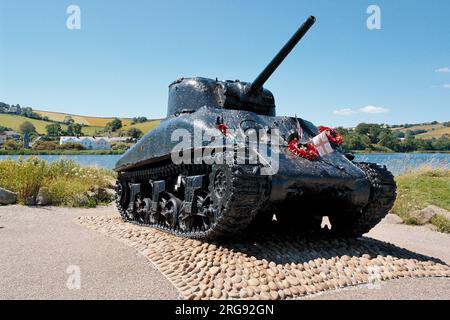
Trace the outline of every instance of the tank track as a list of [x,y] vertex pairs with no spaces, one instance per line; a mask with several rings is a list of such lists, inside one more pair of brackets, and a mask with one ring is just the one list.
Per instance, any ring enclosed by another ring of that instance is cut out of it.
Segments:
[[368,204],[361,212],[347,213],[349,214],[330,217],[330,221],[332,226],[332,233],[341,236],[346,236],[359,237],[368,232],[380,222],[388,213],[394,204],[396,197],[396,184],[393,175],[386,168],[373,163],[355,163],[365,174],[371,185],[371,190]]
[[[121,202],[119,197],[116,197],[116,206],[122,218],[125,222],[130,222],[135,224],[147,226],[179,236],[195,239],[208,239],[210,240],[238,234],[247,227],[267,200],[269,191],[269,180],[267,176],[255,174],[258,169],[258,166],[229,166],[225,165],[213,166],[203,164],[201,165],[181,165],[169,164],[163,166],[124,173],[120,174],[118,182],[122,179],[128,182],[136,182],[151,179],[157,180],[166,179],[182,174],[195,175],[202,174],[207,175],[210,181],[213,177],[214,173],[219,168],[229,171],[229,187],[226,191],[227,195],[220,214],[209,228],[205,230],[197,229],[188,231],[184,231],[177,227],[169,227],[160,223],[155,223],[143,222],[137,219],[130,219],[126,207]],[[208,192],[214,192],[213,188],[210,184],[205,191]]]

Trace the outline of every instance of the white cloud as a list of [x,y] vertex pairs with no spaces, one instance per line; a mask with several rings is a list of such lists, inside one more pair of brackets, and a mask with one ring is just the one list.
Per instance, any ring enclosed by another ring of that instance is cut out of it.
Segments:
[[349,108],[345,108],[341,109],[333,111],[334,114],[337,115],[346,116],[351,115],[355,113],[356,112]]
[[446,84],[442,86],[445,88],[450,89],[450,84]]
[[[390,112],[390,110],[386,108],[369,105],[364,107],[357,110],[353,110],[349,108],[344,108],[333,111],[333,114],[341,116],[349,116],[355,114],[362,113],[371,114],[375,114],[386,113]],[[448,88],[450,88],[450,85],[448,85]]]
[[450,68],[448,67],[444,67],[442,68],[436,69],[435,72],[440,73],[450,73]]
[[389,109],[386,108],[369,105],[364,107],[360,109],[359,108],[359,112],[364,113],[374,114],[385,113],[389,112]]

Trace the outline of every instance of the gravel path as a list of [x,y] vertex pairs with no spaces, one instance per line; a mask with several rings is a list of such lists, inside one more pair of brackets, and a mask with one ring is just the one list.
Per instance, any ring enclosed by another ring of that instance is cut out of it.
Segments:
[[[18,206],[0,207],[0,299],[78,299],[179,299],[179,293],[166,278],[142,255],[133,248],[116,240],[84,227],[74,222],[78,216],[101,216],[116,215],[114,208],[80,209],[50,208],[29,208]],[[365,285],[337,291],[331,291],[309,297],[313,299],[450,299],[450,278],[405,278],[382,282],[379,290],[368,289]],[[418,253],[436,257],[450,264],[450,236],[431,231],[424,227],[412,227],[400,225],[380,224],[368,236],[385,241]],[[69,277],[65,270],[72,265],[79,266],[81,270],[81,290],[68,290],[66,283]]]

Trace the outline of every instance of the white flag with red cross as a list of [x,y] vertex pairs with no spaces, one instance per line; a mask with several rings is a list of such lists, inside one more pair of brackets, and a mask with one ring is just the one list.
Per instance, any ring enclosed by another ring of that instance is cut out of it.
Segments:
[[320,156],[323,156],[331,153],[335,151],[334,150],[331,145],[328,139],[325,131],[318,135],[313,138],[312,141],[314,146],[317,150]]

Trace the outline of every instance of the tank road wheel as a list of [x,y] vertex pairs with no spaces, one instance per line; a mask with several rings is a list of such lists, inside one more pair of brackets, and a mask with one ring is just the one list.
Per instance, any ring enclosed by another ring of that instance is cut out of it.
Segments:
[[207,195],[197,197],[196,207],[197,211],[197,216],[201,217],[202,219],[202,225],[204,229],[206,229],[210,228],[214,224],[216,220],[215,218],[215,214],[213,206],[211,202],[211,198],[209,194],[205,194]]
[[137,197],[136,204],[137,220],[138,222],[143,224],[148,223],[149,219],[149,215],[151,204],[151,202],[149,198],[143,198],[141,194]]
[[180,200],[173,195],[168,192],[166,197],[163,197],[160,203],[161,210],[161,214],[160,214],[163,218],[163,225],[170,228],[175,228],[178,223],[178,217],[182,204]]
[[332,226],[331,233],[340,236],[358,237],[368,232],[384,218],[392,207],[396,198],[396,186],[393,175],[385,168],[371,163],[355,163],[359,168],[365,172],[367,178],[370,182],[371,186],[371,190],[368,204],[359,212],[350,212],[328,217]]
[[209,195],[203,191],[202,191],[200,195],[195,196],[192,206],[192,214],[181,214],[179,218],[179,225],[181,230],[187,232],[200,229],[201,230],[206,230],[210,228],[213,224],[214,220],[214,214]]
[[130,191],[126,181],[119,176],[119,178],[116,182],[116,190],[115,203],[123,221],[127,221],[129,220],[126,211],[129,205],[130,197]]
[[225,165],[217,165],[213,167],[213,169],[210,178],[209,193],[214,211],[216,216],[221,216],[226,204],[230,200],[232,193],[231,186],[232,188],[232,175],[231,171],[229,167]]

